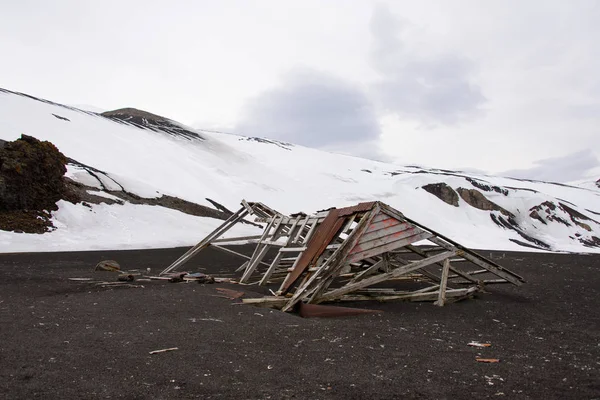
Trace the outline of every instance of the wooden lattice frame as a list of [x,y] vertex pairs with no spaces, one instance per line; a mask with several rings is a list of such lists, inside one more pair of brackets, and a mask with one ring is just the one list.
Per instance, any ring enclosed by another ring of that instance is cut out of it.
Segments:
[[[525,282],[523,278],[490,260],[407,218],[398,211],[381,202],[361,203],[352,207],[334,208],[311,215],[301,214],[286,216],[262,204],[242,201],[243,207],[203,240],[161,273],[165,274],[180,266],[200,251],[208,246],[248,259],[236,271],[241,273],[239,283],[264,285],[282,282],[274,296],[257,299],[245,299],[245,302],[280,307],[285,311],[291,310],[298,302],[318,303],[331,301],[386,300],[434,301],[438,305],[472,296],[487,284],[510,283],[518,286]],[[249,214],[256,216],[255,222],[267,224],[262,235],[230,238],[221,238],[229,229]],[[371,288],[384,282],[394,283],[400,280],[418,282],[426,287],[402,292],[392,288]],[[251,257],[222,246],[250,241],[257,244]],[[278,249],[270,264],[263,261],[271,249]],[[458,262],[467,263],[477,268],[469,270],[458,266]],[[426,247],[414,245],[425,240],[432,244]],[[407,260],[405,255],[416,256],[419,260]],[[470,286],[456,288],[465,284]]]

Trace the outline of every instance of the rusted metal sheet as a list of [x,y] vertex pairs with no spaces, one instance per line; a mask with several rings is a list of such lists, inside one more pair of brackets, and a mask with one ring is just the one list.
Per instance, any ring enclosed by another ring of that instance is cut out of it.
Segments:
[[345,216],[351,215],[355,213],[361,212],[365,212],[370,210],[374,207],[377,202],[363,202],[353,206],[343,208],[335,209],[340,217]]
[[306,249],[302,254],[295,267],[286,278],[281,287],[282,293],[287,293],[291,287],[298,279],[311,265],[315,263],[326,248],[344,225],[345,217],[340,217],[338,209],[331,209],[323,222],[319,225],[309,241]]

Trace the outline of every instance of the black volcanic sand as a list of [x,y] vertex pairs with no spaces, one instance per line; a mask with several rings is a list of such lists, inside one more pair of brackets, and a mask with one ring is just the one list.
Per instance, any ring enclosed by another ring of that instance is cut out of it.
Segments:
[[[144,288],[96,288],[88,283],[68,281],[68,277],[102,277],[116,281],[116,273],[92,271],[98,260],[115,259],[126,269],[149,268],[156,274],[183,253],[185,249],[159,250],[0,255],[0,397],[10,399],[86,399],[90,398],[165,399],[175,398],[306,399],[334,398],[357,399],[425,398],[430,399],[504,398],[585,399],[600,398],[600,256],[507,253],[499,262],[523,276],[529,282],[522,287],[496,286],[477,298],[441,307],[426,303],[370,303],[364,306],[385,311],[381,314],[328,319],[307,319],[278,311],[237,304],[235,300],[216,297],[218,286],[244,290],[247,298],[265,292],[261,287],[224,284],[203,285],[194,283],[143,282]],[[185,269],[213,274],[231,272],[240,261],[218,252],[204,251]],[[489,349],[466,346],[470,341],[491,342]],[[150,356],[149,351],[177,346],[178,350]],[[474,361],[478,357],[501,359],[499,363],[489,364]]]

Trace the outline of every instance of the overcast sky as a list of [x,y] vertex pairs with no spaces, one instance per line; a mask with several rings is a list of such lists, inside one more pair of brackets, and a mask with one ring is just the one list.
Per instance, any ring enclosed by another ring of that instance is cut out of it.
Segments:
[[422,1],[278,0],[162,1],[140,0],[120,1],[0,0],[0,86],[72,105],[88,104],[105,110],[126,107],[140,108],[197,127],[271,138],[387,161],[443,168],[464,168],[528,178],[567,181],[600,175],[600,1],[571,0],[485,1],[438,0]]

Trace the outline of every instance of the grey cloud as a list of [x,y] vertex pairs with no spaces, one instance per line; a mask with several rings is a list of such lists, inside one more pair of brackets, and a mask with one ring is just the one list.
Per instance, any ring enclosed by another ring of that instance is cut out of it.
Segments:
[[236,132],[243,135],[267,137],[310,147],[335,147],[340,148],[377,139],[380,134],[380,129],[374,109],[366,96],[359,88],[332,75],[310,69],[296,69],[285,76],[280,86],[262,93],[247,103],[241,118],[236,127]]
[[517,178],[561,182],[568,182],[580,179],[588,171],[600,166],[600,161],[592,150],[587,149],[561,157],[552,158],[540,160],[535,162],[536,166],[528,169],[509,170],[500,175]]
[[480,88],[472,82],[473,65],[468,59],[456,54],[437,54],[429,55],[410,50],[401,38],[407,27],[407,23],[393,15],[387,7],[381,6],[375,9],[370,22],[373,45],[371,53],[371,63],[381,77],[374,85],[374,90],[383,109],[402,117],[415,119],[427,124],[453,124],[472,117],[480,113],[480,107],[486,100]]

